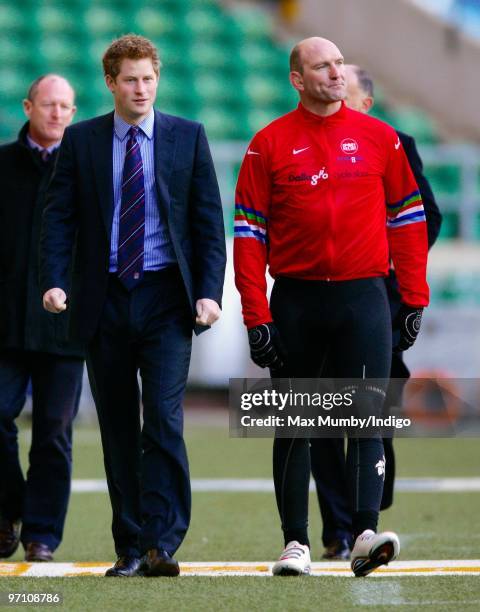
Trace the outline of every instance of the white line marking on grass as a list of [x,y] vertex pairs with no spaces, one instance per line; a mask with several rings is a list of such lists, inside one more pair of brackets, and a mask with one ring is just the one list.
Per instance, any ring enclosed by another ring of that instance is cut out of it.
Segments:
[[[369,576],[377,578],[408,576],[480,575],[480,559],[474,560],[460,560],[436,560],[394,562],[387,567],[381,567]],[[43,563],[8,563],[0,563],[0,577],[39,577],[102,576],[113,563],[97,562]],[[271,576],[272,562],[246,562],[242,561],[218,562],[195,562],[179,563],[182,576]],[[354,578],[348,562],[318,562],[312,564],[312,576],[335,576]]]
[[[423,606],[430,605],[434,606],[443,605],[450,605],[454,606],[463,605],[478,605],[480,602],[480,600],[460,600],[456,599],[450,600],[425,600],[413,600],[397,602],[396,601],[388,602],[387,606],[393,606],[397,605],[402,606],[416,606],[419,610],[423,608]],[[365,604],[357,604],[360,605],[365,605],[369,606],[374,604],[370,603],[367,603]]]
[[353,581],[349,586],[349,593],[352,598],[353,605],[368,606],[379,606],[402,605],[406,601],[402,595],[402,588],[401,583],[387,580],[373,583],[364,581]]
[[408,492],[476,492],[480,491],[480,477],[471,477],[457,478],[451,477],[449,478],[401,478],[397,479],[395,488],[397,491]]
[[[476,477],[468,478],[396,478],[395,491],[400,492],[420,492],[424,493],[453,492],[480,492],[480,478]],[[192,490],[196,492],[266,492],[270,493],[274,491],[272,479],[243,479],[233,478],[219,479],[192,479]],[[79,493],[107,492],[106,480],[81,479],[72,481],[72,492]],[[314,483],[310,482],[310,490],[314,491]]]
[[367,581],[352,581],[349,586],[349,591],[353,601],[352,602],[353,606],[384,606],[389,609],[392,606],[415,606],[421,609],[426,605],[436,606],[443,605],[473,605],[478,604],[480,600],[462,600],[458,599],[444,600],[417,600],[407,599],[402,586],[398,581],[397,582],[386,580],[372,583]]
[[72,493],[88,493],[103,492],[107,492],[107,484],[106,480],[84,479],[75,479],[72,481],[72,485],[71,489]]

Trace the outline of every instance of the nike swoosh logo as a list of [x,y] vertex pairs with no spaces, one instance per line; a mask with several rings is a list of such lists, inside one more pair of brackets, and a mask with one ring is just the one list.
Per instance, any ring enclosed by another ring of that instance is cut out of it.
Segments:
[[253,151],[249,149],[247,151],[247,155],[260,155],[260,153]]
[[400,148],[401,144],[400,139],[398,139],[398,142],[394,145],[396,150],[398,150]]
[[296,155],[310,148],[309,146],[301,149],[293,149],[293,155]]

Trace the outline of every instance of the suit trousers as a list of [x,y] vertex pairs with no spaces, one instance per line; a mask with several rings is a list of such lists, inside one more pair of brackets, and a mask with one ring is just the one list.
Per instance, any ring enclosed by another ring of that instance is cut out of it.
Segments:
[[[114,274],[110,274],[107,295],[97,331],[87,350],[87,368],[99,420],[108,488],[113,512],[112,531],[117,555],[139,556],[152,548],[160,548],[173,555],[182,542],[190,523],[191,497],[188,463],[183,436],[183,416],[182,401],[188,373],[191,352],[192,314],[178,267],[172,266],[157,272],[146,272],[141,283],[130,291],[126,290]],[[143,425],[141,421],[141,403],[143,407]],[[138,379],[138,372],[141,379],[141,394]]]
[[[61,541],[70,492],[72,443],[72,422],[77,412],[82,386],[83,360],[79,358],[19,350],[2,350],[0,355],[0,514],[10,520],[23,520],[21,539],[24,544],[32,541],[46,544],[51,550],[55,550]],[[29,468],[25,479],[20,465],[17,435],[18,431],[15,422],[25,403],[28,384],[31,379],[32,387],[32,438],[29,456]]]

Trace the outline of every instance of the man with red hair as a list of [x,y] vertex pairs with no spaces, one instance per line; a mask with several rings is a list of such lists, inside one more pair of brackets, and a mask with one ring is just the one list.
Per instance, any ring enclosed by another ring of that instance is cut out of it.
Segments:
[[[87,368],[99,419],[108,486],[113,513],[112,530],[118,559],[106,576],[178,576],[180,567],[173,557],[189,528],[191,497],[188,463],[183,434],[182,402],[189,367],[192,330],[201,333],[219,318],[225,265],[225,246],[222,208],[215,173],[204,129],[200,124],[153,110],[161,64],[154,44],[143,36],[125,35],[112,43],[103,58],[106,85],[112,94],[115,112],[77,124],[64,136],[44,215],[41,275],[45,309],[56,314],[71,308],[71,334],[81,338],[87,345]],[[73,293],[66,271],[75,253]],[[143,425],[140,418],[140,398],[143,406]],[[137,379],[139,372],[142,380],[141,395]]]

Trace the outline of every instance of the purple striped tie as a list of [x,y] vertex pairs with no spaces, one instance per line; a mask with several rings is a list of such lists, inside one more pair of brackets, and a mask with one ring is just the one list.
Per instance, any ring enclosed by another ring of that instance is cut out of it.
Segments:
[[139,128],[133,125],[129,130],[129,138],[127,142],[123,172],[119,230],[118,255],[118,277],[127,290],[133,289],[143,278],[145,220],[145,195],[143,165],[139,143],[136,138]]

